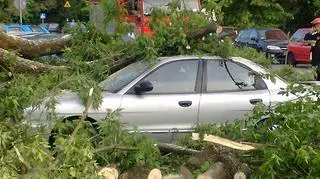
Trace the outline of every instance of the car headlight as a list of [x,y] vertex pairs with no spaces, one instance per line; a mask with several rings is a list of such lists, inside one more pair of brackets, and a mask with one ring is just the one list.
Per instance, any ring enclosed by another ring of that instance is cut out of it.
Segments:
[[281,48],[277,46],[269,45],[267,47],[268,50],[281,50]]

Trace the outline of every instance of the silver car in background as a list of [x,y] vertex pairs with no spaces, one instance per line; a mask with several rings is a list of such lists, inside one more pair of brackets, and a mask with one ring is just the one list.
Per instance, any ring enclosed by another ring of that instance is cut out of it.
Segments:
[[[254,105],[261,102],[267,105],[282,102],[294,98],[294,96],[284,96],[278,94],[282,88],[286,88],[288,83],[277,77],[272,81],[263,75],[269,73],[263,68],[251,61],[243,58],[237,57],[226,59],[219,57],[176,56],[161,58],[153,65],[145,61],[136,62],[111,75],[104,81],[99,84],[103,90],[103,101],[98,110],[90,109],[88,117],[97,121],[104,118],[108,111],[120,109],[120,119],[127,125],[128,129],[132,129],[136,127],[141,131],[152,133],[158,140],[165,141],[177,133],[191,132],[192,127],[199,123],[224,123],[227,121],[231,122],[237,119],[241,119],[246,113],[253,109]],[[56,114],[65,118],[72,118],[82,115],[84,108],[78,96],[75,93],[67,92],[59,98],[59,103],[56,107]],[[41,107],[34,111],[26,111],[28,119],[33,125],[46,124],[44,108]]]

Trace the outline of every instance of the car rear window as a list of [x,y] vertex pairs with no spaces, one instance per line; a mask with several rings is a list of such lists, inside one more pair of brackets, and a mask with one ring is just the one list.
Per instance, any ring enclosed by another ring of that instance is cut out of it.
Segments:
[[288,40],[288,38],[286,34],[282,31],[278,29],[275,29],[271,30],[259,30],[259,34],[261,39],[270,40]]

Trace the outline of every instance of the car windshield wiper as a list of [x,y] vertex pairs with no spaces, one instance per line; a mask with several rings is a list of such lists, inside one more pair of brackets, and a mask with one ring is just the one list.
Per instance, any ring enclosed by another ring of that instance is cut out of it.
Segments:
[[245,82],[238,82],[234,79],[229,70],[225,59],[224,61],[224,65],[226,69],[229,76],[237,87],[240,89],[242,89],[242,86],[245,86]]

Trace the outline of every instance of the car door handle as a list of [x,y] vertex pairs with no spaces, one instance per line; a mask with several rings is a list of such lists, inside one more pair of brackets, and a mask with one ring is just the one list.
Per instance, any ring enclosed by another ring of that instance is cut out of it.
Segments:
[[179,101],[179,103],[178,104],[182,107],[188,107],[192,105],[192,101]]
[[250,103],[253,105],[254,105],[260,102],[263,102],[263,100],[258,98],[259,99],[250,99]]

